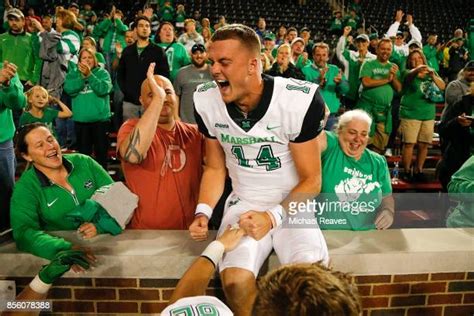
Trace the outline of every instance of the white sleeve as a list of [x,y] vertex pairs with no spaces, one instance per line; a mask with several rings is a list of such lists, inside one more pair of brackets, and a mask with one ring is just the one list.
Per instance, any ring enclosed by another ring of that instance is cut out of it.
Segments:
[[417,27],[413,24],[411,25],[410,25],[409,29],[412,39],[413,39],[421,43],[422,43],[422,37],[421,33]]
[[395,37],[400,25],[400,22],[395,21],[389,28],[387,31],[386,36],[389,37]]
[[349,61],[344,57],[343,53],[345,49],[346,43],[346,37],[342,36],[341,36],[338,41],[336,48],[336,53],[337,57],[344,67],[344,74],[348,79],[349,73]]

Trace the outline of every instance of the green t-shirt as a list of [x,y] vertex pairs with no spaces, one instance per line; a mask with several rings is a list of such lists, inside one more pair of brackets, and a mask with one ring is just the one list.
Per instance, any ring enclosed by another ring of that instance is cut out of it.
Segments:
[[[363,88],[360,97],[360,102],[366,103],[370,104],[375,105],[375,110],[383,112],[391,104],[394,94],[394,90],[391,84],[387,82],[387,84],[372,88]],[[362,66],[360,71],[359,78],[362,80],[363,77],[369,77],[373,79],[386,79],[389,77],[389,73],[392,66],[392,62],[388,62],[385,64],[380,63],[378,60],[374,60],[370,61],[366,61]],[[400,75],[398,71],[396,75],[398,79]]]
[[155,43],[162,48],[165,52],[170,70],[170,78],[172,83],[176,77],[179,70],[183,67],[191,63],[191,59],[186,49],[182,43],[174,42],[170,47],[168,43]]
[[[423,78],[416,77],[409,85],[404,83],[403,86],[402,96],[400,106],[400,118],[406,119],[423,120],[421,121],[430,120],[434,120],[436,116],[436,108],[435,103],[425,98],[425,94],[429,87],[433,82],[432,78],[427,75]],[[409,74],[410,70],[405,70],[402,75],[403,81],[404,82],[405,77]]]
[[366,149],[358,161],[346,155],[341,148],[336,133],[326,131],[327,139],[327,148],[322,154],[322,183],[321,194],[316,200],[324,203],[326,207],[324,212],[317,212],[318,223],[321,229],[342,230],[364,230],[375,229],[375,218],[383,197],[391,195],[392,191],[389,171],[387,163],[384,157],[370,150]]
[[176,13],[176,17],[175,21],[181,23],[185,21],[186,17],[186,13],[184,11],[182,12],[178,12]]
[[21,126],[34,123],[36,122],[40,122],[45,124],[53,134],[55,137],[56,135],[55,130],[53,124],[54,120],[58,117],[59,111],[55,109],[48,107],[46,107],[43,112],[43,116],[40,118],[34,116],[29,112],[25,112],[20,116],[19,125]]

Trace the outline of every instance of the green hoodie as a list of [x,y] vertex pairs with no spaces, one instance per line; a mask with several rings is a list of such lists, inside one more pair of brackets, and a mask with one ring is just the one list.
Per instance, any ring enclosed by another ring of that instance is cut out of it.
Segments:
[[111,19],[104,19],[100,24],[95,27],[93,32],[93,36],[97,42],[103,37],[104,39],[102,47],[104,53],[115,53],[115,42],[119,41],[121,43],[122,47],[126,47],[125,38],[125,34],[128,28],[120,19],[115,19],[115,24],[113,24]]
[[[20,82],[16,74],[10,81],[9,86],[0,85],[0,144],[13,138],[15,132],[15,128],[13,120],[12,111],[14,109],[20,110],[26,106],[26,98],[23,92],[23,87]],[[2,69],[4,65],[0,64],[0,69]]]
[[74,230],[78,228],[76,221],[68,219],[66,215],[72,212],[75,208],[83,206],[86,201],[91,198],[95,191],[105,185],[111,184],[113,181],[104,169],[90,157],[82,154],[63,155],[63,163],[68,172],[68,181],[75,191],[72,193],[48,179],[45,175],[34,167],[25,171],[15,186],[11,202],[11,226],[13,230],[13,235],[18,249],[50,260],[60,251],[70,249],[72,245],[69,241],[49,235],[46,231]]
[[73,120],[84,123],[105,121],[109,119],[111,115],[110,109],[109,94],[112,89],[112,83],[109,73],[104,69],[100,67],[93,68],[89,77],[84,78],[75,64],[70,63],[64,86],[64,91],[72,97],[72,104]]
[[34,47],[33,38],[31,34],[26,32],[19,34],[13,34],[9,31],[0,35],[0,60],[2,61],[6,60],[14,64],[18,67],[17,69],[20,80],[25,81],[29,80],[35,84],[36,84],[39,77],[40,68],[36,67],[38,56],[36,55]]

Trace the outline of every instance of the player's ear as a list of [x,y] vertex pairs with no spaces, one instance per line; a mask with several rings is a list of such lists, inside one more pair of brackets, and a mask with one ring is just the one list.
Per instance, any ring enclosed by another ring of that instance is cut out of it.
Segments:
[[259,67],[260,60],[256,58],[254,58],[249,61],[248,74],[250,75],[256,73],[258,71]]

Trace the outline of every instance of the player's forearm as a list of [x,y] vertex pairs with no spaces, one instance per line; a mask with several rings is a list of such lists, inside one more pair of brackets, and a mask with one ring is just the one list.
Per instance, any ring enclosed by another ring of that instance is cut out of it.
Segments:
[[226,169],[214,168],[207,166],[205,166],[200,186],[200,191],[198,203],[203,203],[209,205],[213,209],[219,200],[224,190],[225,181],[226,175]]
[[131,132],[122,144],[120,145],[119,150],[121,157],[126,161],[133,164],[139,164],[144,160],[153,140],[156,130],[160,113],[162,108],[162,101],[159,105],[152,102],[133,130]]
[[291,202],[306,202],[308,199],[311,200],[320,193],[321,189],[321,174],[313,177],[309,177],[301,180],[292,190],[288,196],[281,202],[282,207],[287,210]]

